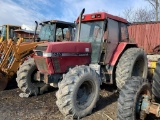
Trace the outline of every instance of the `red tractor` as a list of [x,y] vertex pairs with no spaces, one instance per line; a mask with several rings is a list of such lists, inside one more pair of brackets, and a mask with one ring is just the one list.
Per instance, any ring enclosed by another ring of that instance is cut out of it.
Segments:
[[[129,43],[127,27],[128,23],[125,19],[103,12],[96,13],[83,15],[84,10],[83,10],[76,22],[77,22],[76,37],[77,38],[75,41],[61,42],[52,42],[38,45],[35,49],[36,56],[33,58],[39,71],[33,72],[36,67],[30,66],[26,75],[22,77],[21,81],[25,85],[21,89],[25,88],[27,94],[32,95],[36,91],[41,89],[41,87],[37,87],[34,83],[40,82],[59,88],[56,94],[57,99],[56,103],[60,111],[65,115],[71,115],[76,118],[79,117],[83,117],[92,112],[92,109],[96,107],[96,103],[99,98],[100,85],[103,83],[113,84],[115,83],[120,90],[129,76],[140,76],[146,78],[147,74],[147,59],[145,54],[143,50],[137,47],[137,45],[133,43]],[[35,79],[31,77],[35,75]]]

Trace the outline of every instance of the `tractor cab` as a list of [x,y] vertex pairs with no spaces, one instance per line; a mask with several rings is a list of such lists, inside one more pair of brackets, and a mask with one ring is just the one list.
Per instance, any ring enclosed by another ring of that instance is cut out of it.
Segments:
[[[110,61],[113,53],[117,46],[118,46],[119,42],[128,42],[128,32],[127,27],[128,23],[125,19],[115,16],[109,14],[104,12],[98,12],[100,13],[87,14],[82,16],[81,27],[79,41],[84,42],[90,42],[92,45],[92,58],[91,62],[94,63],[99,63],[108,64]],[[77,22],[78,24],[78,20],[77,18]]]
[[[76,20],[77,26],[76,25],[75,39],[74,41],[64,42],[60,43],[59,41],[66,41],[67,31],[72,33],[73,29],[69,23],[64,27],[65,22],[54,22],[56,21],[49,22],[49,21],[41,23],[42,27],[39,36],[41,40],[56,41],[58,42],[50,42],[38,45],[35,49],[36,56],[34,57],[38,70],[42,73],[44,71],[46,76],[51,75],[67,72],[69,68],[78,65],[91,65],[96,66],[93,68],[98,68],[97,72],[100,73],[100,69],[104,67],[107,75],[109,70],[112,73],[115,65],[118,60],[118,58],[122,53],[126,47],[128,43],[128,32],[127,27],[128,23],[125,19],[115,16],[109,14],[104,12],[98,12],[100,13],[87,14],[80,17]],[[112,78],[108,78],[104,78],[110,82]],[[111,68],[106,69],[107,64]],[[63,27],[58,23],[63,23]],[[54,32],[55,35],[50,33]],[[125,45],[119,45],[122,43]],[[133,46],[137,46],[134,43]],[[118,46],[121,46],[120,50]],[[113,59],[114,55],[116,58]],[[118,51],[118,53],[114,52]]]
[[68,41],[73,40],[74,36],[74,23],[64,22],[65,21],[50,20],[52,21],[47,21],[40,23],[41,28],[39,33],[38,40],[39,41],[48,40],[46,41],[53,42],[57,42]]

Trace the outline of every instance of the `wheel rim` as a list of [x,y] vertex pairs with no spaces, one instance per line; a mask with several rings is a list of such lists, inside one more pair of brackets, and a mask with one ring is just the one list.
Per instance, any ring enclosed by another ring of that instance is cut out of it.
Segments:
[[138,76],[143,77],[144,73],[144,69],[145,63],[143,57],[139,57],[141,58],[138,58],[134,64],[131,76]]
[[31,76],[31,82],[34,87],[39,89],[44,86],[45,83],[42,81],[38,81],[35,79],[37,74],[37,69],[35,70],[34,71]]
[[91,82],[90,81],[86,81],[82,83],[79,88],[77,94],[77,98],[76,99],[78,108],[82,109],[86,109],[91,103],[93,99],[94,94],[93,96],[92,92],[93,94],[93,86]]

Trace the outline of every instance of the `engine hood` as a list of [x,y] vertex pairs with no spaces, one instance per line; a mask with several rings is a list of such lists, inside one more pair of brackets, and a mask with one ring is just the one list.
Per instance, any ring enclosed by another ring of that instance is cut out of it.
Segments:
[[91,53],[91,43],[83,42],[49,42],[47,43],[39,45],[44,47],[45,46],[46,46],[46,50],[43,52],[50,53]]
[[36,54],[34,57],[37,67],[40,72],[44,72],[50,74],[60,73],[64,73],[68,71],[68,69],[77,65],[86,65],[90,64],[91,58],[91,43],[83,42],[50,42],[42,44],[41,44],[37,46],[35,50]]

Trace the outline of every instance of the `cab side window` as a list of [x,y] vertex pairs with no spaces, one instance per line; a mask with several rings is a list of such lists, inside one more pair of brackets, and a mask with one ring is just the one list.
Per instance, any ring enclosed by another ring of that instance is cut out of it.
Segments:
[[9,27],[9,38],[11,39],[15,38],[13,39],[16,39],[18,35],[17,34],[14,30],[19,29],[16,27]]
[[128,37],[127,25],[123,23],[121,23],[121,29],[120,27],[121,31],[121,41],[127,41]]
[[[56,41],[61,41],[59,42],[64,41],[68,41],[73,40],[74,35],[73,37],[72,34],[72,28],[57,28],[56,33]],[[73,30],[73,32],[74,32],[74,31]]]
[[119,42],[119,26],[118,22],[111,19],[108,19],[108,41],[111,42],[111,41],[115,43],[115,42]]

